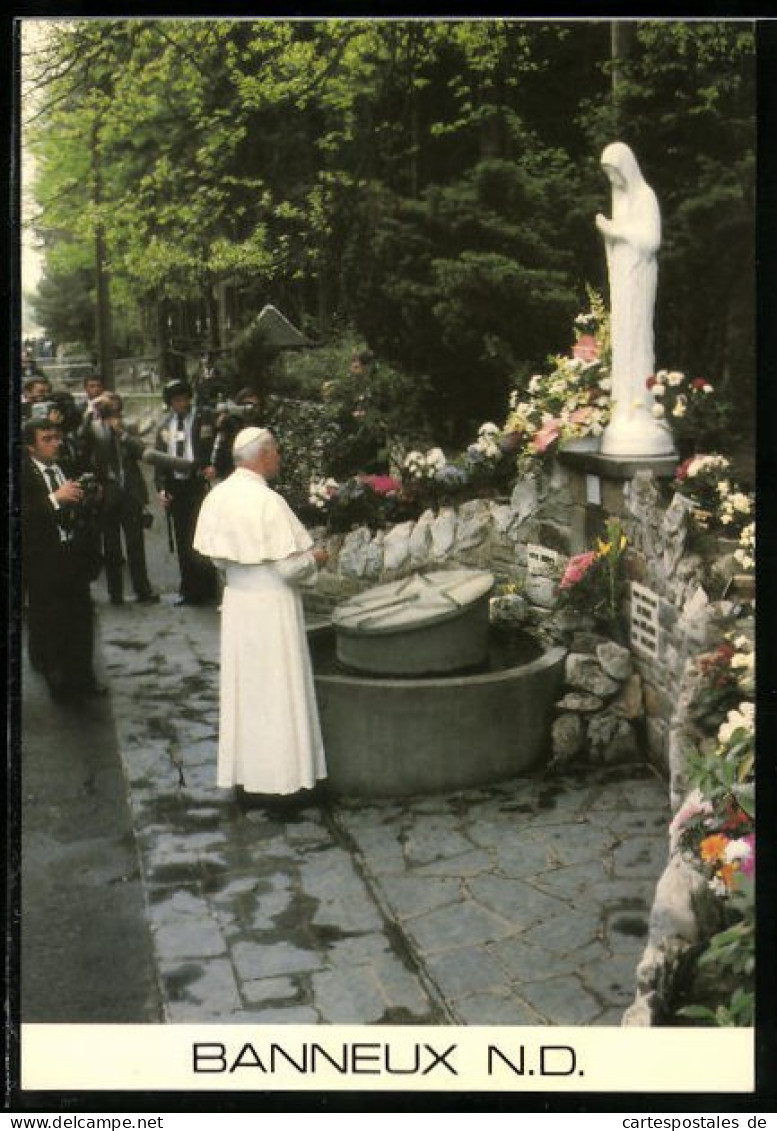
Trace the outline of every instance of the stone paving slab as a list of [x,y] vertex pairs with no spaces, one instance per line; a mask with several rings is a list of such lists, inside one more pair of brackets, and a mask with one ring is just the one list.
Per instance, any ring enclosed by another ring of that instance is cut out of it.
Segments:
[[218,717],[218,611],[177,607],[165,600],[159,606],[97,606],[112,705],[141,859],[150,927],[168,1021],[216,1020],[260,1024],[616,1024],[634,996],[634,972],[643,949],[653,891],[666,859],[668,810],[665,786],[644,766],[610,767],[559,780],[523,779],[438,797],[380,801],[340,799],[286,821],[257,810],[243,814],[214,782]]

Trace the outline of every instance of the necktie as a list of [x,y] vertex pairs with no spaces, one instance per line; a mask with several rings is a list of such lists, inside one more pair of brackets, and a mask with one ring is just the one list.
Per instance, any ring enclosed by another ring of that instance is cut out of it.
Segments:
[[175,453],[178,458],[184,458],[185,454],[185,417],[179,414],[177,417],[177,432],[176,451]]
[[53,467],[45,467],[45,474],[48,479],[52,493],[56,491],[60,485],[57,473]]

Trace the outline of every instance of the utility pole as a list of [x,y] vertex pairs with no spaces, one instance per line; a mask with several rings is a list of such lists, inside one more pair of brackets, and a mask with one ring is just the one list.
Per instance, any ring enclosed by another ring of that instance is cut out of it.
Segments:
[[623,67],[628,57],[632,37],[633,27],[631,21],[613,20],[611,24],[611,93],[616,129],[621,127],[620,110],[622,95],[623,73]]

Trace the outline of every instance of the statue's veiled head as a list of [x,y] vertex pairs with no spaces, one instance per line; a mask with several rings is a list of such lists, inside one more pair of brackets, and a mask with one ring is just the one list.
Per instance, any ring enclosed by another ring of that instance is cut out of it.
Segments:
[[627,191],[635,189],[643,183],[644,179],[635,156],[629,146],[621,142],[615,142],[607,146],[604,150],[601,157],[601,165],[614,187],[622,191]]

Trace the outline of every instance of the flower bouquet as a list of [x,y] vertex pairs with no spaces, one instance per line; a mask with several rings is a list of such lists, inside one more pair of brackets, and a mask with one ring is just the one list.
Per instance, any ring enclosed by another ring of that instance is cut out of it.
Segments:
[[579,611],[591,613],[597,619],[612,627],[617,622],[623,583],[623,556],[629,542],[618,520],[611,517],[607,522],[605,538],[597,540],[596,548],[575,555],[568,560],[559,584],[560,600],[563,605]]
[[728,409],[717,399],[714,386],[703,377],[689,378],[681,371],[661,369],[646,380],[646,388],[653,393],[654,403],[652,410],[654,416],[667,422],[671,428],[680,452],[693,452],[716,445],[728,434]]
[[550,372],[546,375],[536,374],[531,377],[524,397],[515,389],[510,397],[509,412],[504,428],[505,435],[518,436],[520,456],[535,458],[550,452],[563,443],[575,439],[600,436],[609,420],[611,407],[609,319],[601,298],[589,289],[590,310],[577,316],[574,326],[576,339],[570,354],[549,357]]
[[677,468],[672,486],[675,490],[689,499],[694,504],[693,517],[698,528],[741,539],[747,528],[747,533],[739,548],[746,560],[751,561],[755,537],[753,495],[742,490],[732,479],[732,464],[728,458],[718,454],[700,454],[686,459]]

